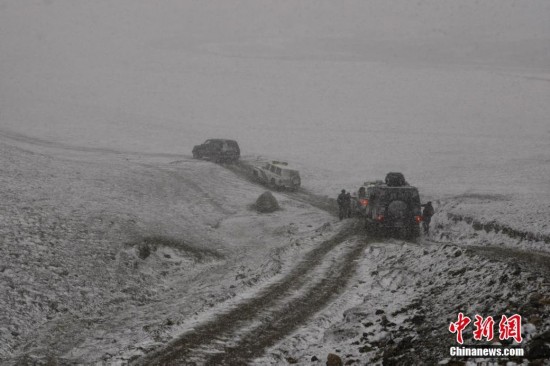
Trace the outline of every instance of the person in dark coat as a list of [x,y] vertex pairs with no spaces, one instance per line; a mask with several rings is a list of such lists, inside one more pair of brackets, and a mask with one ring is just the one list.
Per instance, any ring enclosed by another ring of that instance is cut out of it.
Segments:
[[338,196],[337,201],[339,208],[339,219],[341,220],[348,215],[345,214],[345,209],[346,193],[345,189],[342,189],[341,193]]
[[424,207],[422,214],[423,216],[423,226],[424,232],[425,234],[429,234],[429,228],[432,216],[433,216],[435,212],[431,202],[431,200],[424,205],[421,206]]
[[345,206],[345,216],[348,218],[352,217],[351,216],[351,196],[350,192],[347,192],[345,196],[345,202],[344,200]]

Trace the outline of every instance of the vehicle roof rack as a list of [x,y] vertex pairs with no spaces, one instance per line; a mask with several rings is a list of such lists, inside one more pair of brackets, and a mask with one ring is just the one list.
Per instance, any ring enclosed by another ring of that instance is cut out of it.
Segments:
[[375,181],[367,181],[362,184],[365,186],[371,186],[376,185],[374,186],[386,184],[381,180],[377,180]]

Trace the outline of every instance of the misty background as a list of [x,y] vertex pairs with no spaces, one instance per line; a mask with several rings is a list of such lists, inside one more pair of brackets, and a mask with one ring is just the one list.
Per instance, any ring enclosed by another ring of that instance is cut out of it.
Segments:
[[[319,186],[329,194],[345,185],[381,177],[389,170],[402,170],[410,181],[420,183],[436,194],[463,191],[465,186],[507,193],[542,191],[548,193],[550,82],[550,2],[546,1],[210,1],[71,1],[67,0],[23,1],[0,0],[0,132],[25,135],[57,143],[129,151],[189,154],[193,146],[210,137],[235,138],[244,154],[289,160],[303,170],[304,186],[315,178],[330,182]],[[521,188],[527,175],[532,186]],[[502,175],[513,175],[503,182]]]

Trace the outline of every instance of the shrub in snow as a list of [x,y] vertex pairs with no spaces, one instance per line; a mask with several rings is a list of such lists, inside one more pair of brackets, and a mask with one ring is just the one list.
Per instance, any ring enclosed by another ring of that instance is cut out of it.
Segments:
[[275,211],[279,209],[280,208],[276,199],[271,192],[267,191],[260,195],[256,201],[255,206],[255,208],[258,212],[263,213],[270,213]]
[[139,258],[143,260],[147,258],[151,253],[151,249],[147,243],[142,243],[138,245],[137,250],[137,251]]

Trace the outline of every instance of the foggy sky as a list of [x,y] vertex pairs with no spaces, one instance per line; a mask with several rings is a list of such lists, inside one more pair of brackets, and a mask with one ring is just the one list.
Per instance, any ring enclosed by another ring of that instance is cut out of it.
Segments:
[[[240,0],[197,1],[73,0],[16,1],[0,0],[0,127],[46,137],[64,140],[78,138],[89,143],[119,144],[122,137],[141,147],[158,135],[158,146],[167,146],[161,135],[172,136],[178,131],[188,144],[212,132],[230,136],[233,129],[222,130],[223,124],[242,127],[240,138],[256,123],[259,130],[286,121],[294,126],[293,118],[328,128],[338,118],[360,122],[366,118],[410,121],[412,116],[424,120],[450,121],[444,111],[454,112],[454,119],[480,125],[476,118],[504,123],[522,118],[524,110],[531,110],[531,120],[541,125],[547,106],[531,95],[545,99],[546,88],[535,83],[528,91],[510,89],[511,81],[489,84],[473,75],[470,80],[456,75],[461,90],[452,91],[444,76],[421,76],[389,70],[383,78],[377,78],[378,72],[357,66],[357,62],[394,63],[408,65],[472,65],[499,70],[506,69],[547,74],[550,67],[550,1],[522,1],[500,0],[472,1],[439,0],[427,1],[346,1],[296,0],[274,1]],[[463,106],[454,110],[456,97],[464,99]],[[427,96],[417,95],[417,86],[426,90]],[[198,130],[207,123],[210,130]]]
[[500,42],[542,40],[550,41],[550,1],[512,1],[508,0],[462,1],[446,0],[420,1],[319,1],[258,1],[254,0],[216,1],[75,1],[71,0],[21,1],[1,0],[0,5],[0,70],[3,80],[13,73],[30,71],[45,72],[51,69],[61,69],[72,63],[113,62],[117,64],[152,46],[169,42],[183,47],[196,42],[236,42],[270,38],[350,37],[367,42],[399,41],[418,42],[436,40],[447,44],[480,41]]

